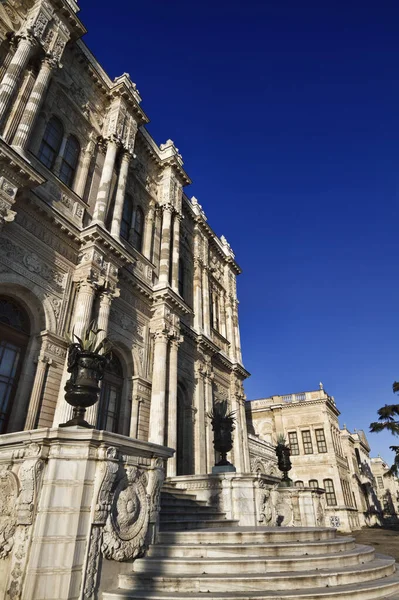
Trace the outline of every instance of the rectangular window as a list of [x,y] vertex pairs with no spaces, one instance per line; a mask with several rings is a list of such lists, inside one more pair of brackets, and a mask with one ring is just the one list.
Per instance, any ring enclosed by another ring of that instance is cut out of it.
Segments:
[[378,486],[380,488],[384,488],[384,485],[382,476],[377,476]]
[[325,438],[324,429],[316,429],[315,432],[316,439],[318,451],[320,453],[326,453],[327,451],[326,439]]
[[299,447],[297,433],[295,432],[289,432],[288,434],[288,438],[289,446],[291,451],[291,455],[299,455]]
[[336,497],[335,492],[333,481],[330,479],[325,479],[324,482],[325,493],[326,503],[329,506],[333,506],[337,505]]
[[302,431],[302,438],[304,449],[304,453],[307,454],[311,454],[313,453],[313,449],[311,437],[311,434],[309,430],[305,430],[307,431]]

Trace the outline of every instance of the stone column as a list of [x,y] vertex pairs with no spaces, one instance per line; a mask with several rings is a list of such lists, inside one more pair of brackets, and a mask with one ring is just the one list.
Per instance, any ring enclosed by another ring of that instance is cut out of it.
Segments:
[[243,449],[243,472],[250,473],[251,469],[250,464],[249,445],[248,440],[246,419],[245,404],[246,400],[243,394],[238,400],[239,404],[241,420],[242,443]]
[[220,297],[220,321],[219,325],[221,334],[227,339],[226,317],[226,309],[225,292],[222,292],[221,296]]
[[[95,286],[88,280],[83,280],[79,282],[79,290],[77,296],[73,324],[73,333],[80,337],[83,331],[90,323],[92,313],[92,309],[95,295]],[[65,392],[64,387],[70,375],[67,371],[67,362],[64,367],[63,375],[61,381],[58,399],[54,418],[53,425],[56,426],[69,420],[72,416],[72,407],[64,400]]]
[[82,164],[75,183],[74,188],[75,193],[82,198],[83,198],[86,186],[88,174],[89,172],[95,148],[95,142],[92,140],[90,140],[87,146],[82,160]]
[[100,182],[95,207],[93,217],[93,222],[104,224],[108,203],[115,161],[118,147],[118,143],[115,139],[111,138],[107,142],[107,149],[104,163]]
[[202,295],[203,317],[203,330],[206,335],[210,336],[210,302],[209,283],[208,268],[204,265],[202,272]]
[[40,355],[37,360],[37,367],[33,386],[28,409],[28,413],[26,419],[24,429],[26,430],[30,430],[35,428],[43,390],[44,383],[48,365],[53,361],[45,355]]
[[152,259],[152,246],[153,230],[155,214],[155,206],[151,202],[145,221],[144,239],[143,246],[143,253],[146,258],[151,261]]
[[[211,474],[214,464],[214,457],[215,455],[213,443],[213,433],[210,419],[206,417],[205,433],[206,431],[206,472]],[[213,392],[212,387],[213,379],[213,375],[209,369],[205,377],[205,413],[211,413],[213,406]]]
[[230,359],[234,362],[236,362],[236,340],[233,321],[232,301],[232,297],[227,299],[226,309],[227,333],[227,338],[230,343]]
[[167,476],[172,477],[177,475],[177,386],[178,364],[178,355],[179,339],[173,338],[170,343],[169,362],[168,398],[168,411],[166,417],[166,421],[168,425],[167,440],[167,446],[174,449],[175,451],[174,455],[168,460],[167,467]]
[[194,320],[194,327],[197,332],[201,333],[203,328],[202,307],[202,261],[198,258],[194,258],[194,271],[193,286]]
[[179,271],[180,245],[180,222],[182,218],[180,214],[175,214],[174,218],[173,237],[172,263],[171,274],[171,282],[172,288],[175,292],[179,293],[179,287],[178,283]]
[[148,441],[162,445],[165,445],[165,412],[167,363],[168,335],[165,331],[157,331],[154,336],[154,361],[152,381],[151,403],[150,408],[149,431],[149,439]]
[[162,225],[161,242],[160,262],[159,277],[159,283],[167,286],[169,282],[170,264],[170,255],[171,233],[171,224],[173,208],[170,204],[162,205],[163,215]]
[[233,434],[233,442],[234,464],[238,473],[244,472],[243,455],[243,447],[242,438],[243,432],[242,428],[240,408],[239,401],[235,393],[232,393],[232,404],[231,408],[235,413],[237,425]]
[[12,59],[0,85],[0,126],[3,125],[7,110],[13,96],[16,91],[20,76],[27,64],[35,44],[35,39],[31,36],[27,35],[19,39],[19,40],[17,49]]
[[236,358],[237,362],[241,362],[242,360],[240,340],[239,324],[238,319],[238,302],[236,299],[233,304],[233,318],[234,334],[236,350]]
[[[97,322],[97,327],[103,331],[98,332],[97,340],[99,344],[106,337],[108,328],[109,318],[112,299],[112,294],[106,290],[101,293]],[[96,427],[97,425],[97,419],[99,407],[99,401],[95,404],[87,409],[85,417],[88,423]]]
[[130,379],[132,388],[131,391],[131,396],[132,400],[131,405],[132,406],[131,411],[130,428],[129,433],[129,437],[134,438],[132,439],[137,439],[138,435],[138,427],[139,409],[139,405],[142,399],[137,395],[134,394],[133,385],[133,381],[134,380]]
[[37,116],[45,95],[50,79],[52,71],[58,64],[56,60],[51,56],[47,56],[43,59],[39,73],[37,77],[21,120],[13,140],[13,146],[20,148],[25,149],[28,143],[29,137],[31,133]]
[[125,193],[128,175],[129,166],[131,155],[128,151],[124,151],[122,156],[118,180],[115,201],[111,230],[111,235],[120,240],[120,231],[125,197]]
[[207,418],[205,412],[205,383],[204,381],[205,375],[202,364],[196,368],[196,378],[195,401],[197,412],[197,417],[195,423],[194,457],[195,461],[195,474],[203,474],[207,473],[206,448],[206,436],[203,432],[207,431],[208,425],[206,423]]

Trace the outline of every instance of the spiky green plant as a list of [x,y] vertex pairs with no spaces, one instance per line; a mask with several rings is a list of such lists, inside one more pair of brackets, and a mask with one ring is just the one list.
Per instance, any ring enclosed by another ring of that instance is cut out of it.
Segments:
[[77,336],[72,330],[72,336],[67,336],[70,343],[75,344],[74,337],[76,340],[80,351],[96,354],[101,354],[105,356],[110,354],[112,348],[112,344],[106,337],[98,343],[98,334],[104,330],[97,327],[96,322],[91,322],[88,327],[82,330],[81,337]]
[[227,420],[233,426],[236,420],[235,413],[236,415],[236,411],[229,411],[228,404],[227,400],[222,400],[214,403],[213,407],[211,411],[207,413],[208,418],[213,422],[218,422],[223,420]]

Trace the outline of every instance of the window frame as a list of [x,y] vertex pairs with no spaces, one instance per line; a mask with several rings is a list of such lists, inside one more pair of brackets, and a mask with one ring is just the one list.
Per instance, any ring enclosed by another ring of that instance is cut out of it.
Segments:
[[[324,428],[319,428],[314,430],[317,448],[318,453],[327,453],[328,451]],[[322,436],[319,440],[319,436],[320,432]],[[325,449],[320,449],[320,448],[324,448]]]
[[[144,212],[141,206],[137,206],[134,212],[134,221],[132,229],[133,229],[132,233],[131,244],[138,252],[142,253],[143,249],[144,231],[144,222],[145,218],[144,216]],[[138,215],[140,215],[141,223],[138,229]]]
[[[310,430],[302,430],[301,433],[303,448],[305,456],[306,455],[314,454],[312,438]],[[310,439],[306,440],[305,439],[305,435],[306,437],[308,433]],[[310,447],[310,452],[309,450]]]
[[[37,157],[42,164],[51,171],[53,171],[64,137],[65,130],[62,121],[56,116],[53,114],[47,123],[38,151]],[[59,126],[58,136],[54,145],[51,142],[51,137],[52,133],[50,128],[56,124]],[[46,150],[53,154],[50,160],[47,154]]]
[[337,506],[337,502],[334,483],[332,479],[328,478],[323,480],[323,486],[325,490],[325,495],[326,505],[329,506]]
[[[58,176],[61,181],[66,185],[71,188],[73,185],[77,171],[79,163],[79,159],[81,151],[81,146],[76,136],[71,133],[67,138],[64,149],[62,154],[60,167]],[[75,144],[75,148],[74,150],[75,154],[74,158],[74,162],[69,162],[69,158],[67,158],[67,154],[69,150],[69,146],[72,144]],[[63,169],[67,169],[67,173],[64,177]]]
[[[288,432],[288,445],[290,449],[290,452],[291,456],[296,456],[300,455],[300,451],[299,444],[298,436],[296,431],[291,431],[293,432]],[[294,441],[291,440],[290,436],[294,436]]]

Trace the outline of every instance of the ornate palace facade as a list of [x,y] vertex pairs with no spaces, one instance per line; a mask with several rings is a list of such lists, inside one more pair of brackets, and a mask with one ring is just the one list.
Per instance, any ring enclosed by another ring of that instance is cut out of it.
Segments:
[[70,411],[64,400],[68,335],[81,333],[94,320],[114,344],[113,359],[103,380],[99,406],[89,409],[89,420],[99,428],[177,448],[176,456],[168,462],[168,475],[210,472],[214,459],[211,430],[206,415],[215,399],[227,399],[237,415],[237,433],[231,459],[239,471],[250,471],[242,381],[248,376],[242,365],[237,307],[236,278],[240,271],[227,240],[214,234],[198,201],[183,192],[190,182],[178,150],[170,139],[159,146],[147,131],[148,118],[141,106],[141,96],[127,73],[112,81],[80,39],[85,32],[75,0],[8,0],[0,4],[0,361],[0,433],[48,427],[67,421]]

